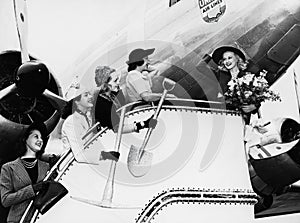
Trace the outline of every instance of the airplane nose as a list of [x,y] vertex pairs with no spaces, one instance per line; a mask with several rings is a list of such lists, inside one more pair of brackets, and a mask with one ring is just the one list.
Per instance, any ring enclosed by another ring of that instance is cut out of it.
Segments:
[[16,74],[16,85],[18,89],[19,93],[25,96],[36,96],[43,93],[50,81],[50,73],[46,65],[43,63],[36,61],[28,61],[30,62],[26,62],[19,67]]

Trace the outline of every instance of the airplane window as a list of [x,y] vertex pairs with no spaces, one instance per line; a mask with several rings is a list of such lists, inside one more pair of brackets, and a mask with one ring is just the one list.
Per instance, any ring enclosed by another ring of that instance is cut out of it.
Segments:
[[170,0],[169,5],[170,8],[172,6],[181,0]]
[[286,18],[282,21],[277,24],[275,29],[272,25],[272,20],[265,20],[256,26],[251,29],[243,35],[236,41],[239,46],[244,50],[255,64],[260,68],[268,71],[266,78],[270,85],[271,85],[283,75],[288,67],[292,64],[299,54],[298,50],[300,45],[299,38],[300,40],[300,27],[297,20],[295,16],[291,14]]

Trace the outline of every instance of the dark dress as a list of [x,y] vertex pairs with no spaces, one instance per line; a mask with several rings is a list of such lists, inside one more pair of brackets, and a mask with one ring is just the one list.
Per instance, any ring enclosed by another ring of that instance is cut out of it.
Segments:
[[[224,95],[224,94],[228,89],[228,84],[229,82],[232,78],[230,73],[225,71],[219,70],[216,76],[217,76],[217,81],[218,79],[220,89],[219,90],[222,95]],[[239,78],[245,75],[246,74],[245,71],[240,71],[237,76],[237,78]]]
[[98,96],[97,97],[95,108],[95,120],[96,122],[100,122],[100,126],[103,127],[107,127],[112,130],[117,131],[117,127],[119,123],[120,117],[118,113],[115,111],[125,104],[125,99],[123,94],[120,90],[117,94],[115,94],[110,97],[103,93],[99,92]]

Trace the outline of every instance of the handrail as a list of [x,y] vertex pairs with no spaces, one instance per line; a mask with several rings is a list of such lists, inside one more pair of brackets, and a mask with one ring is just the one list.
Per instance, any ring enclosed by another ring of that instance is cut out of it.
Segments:
[[117,108],[116,112],[120,112],[123,108],[128,109],[126,108],[136,105],[134,106],[143,105],[147,105],[151,106],[150,103],[148,103],[144,101],[138,101],[134,102],[131,102],[124,105],[118,109]]
[[[102,204],[107,207],[110,207],[112,204],[113,195],[114,191],[114,181],[116,169],[117,161],[113,160],[111,160],[111,162],[108,176],[105,187],[103,193],[102,200]],[[123,107],[122,111],[121,109],[121,114],[119,122],[118,131],[116,137],[114,151],[119,152],[121,143],[123,129],[124,121],[125,117],[126,107]]]
[[[59,179],[64,172],[65,170],[70,164],[74,159],[75,158],[69,160],[67,164],[66,164],[62,170],[59,170],[58,166],[66,159],[66,157],[72,154],[71,149],[70,148],[56,163],[49,171],[43,181],[45,181],[49,179],[56,169],[57,171],[58,169],[58,174],[55,178],[56,180]],[[25,220],[29,211],[33,205],[33,199],[32,199],[26,209],[20,221],[20,223],[23,223]],[[35,210],[33,215],[30,221],[31,222],[35,222],[36,218],[38,214],[38,210]]]
[[[234,110],[230,110],[218,108],[214,108],[196,107],[192,107],[176,105],[177,106],[167,105],[163,105],[163,109],[169,109],[167,110],[175,109],[179,109],[195,111],[201,111],[205,112],[222,113],[235,115],[239,115],[241,114],[240,111]],[[154,107],[140,108],[130,111],[126,113],[126,116],[129,116],[133,114],[138,113],[142,111],[146,111],[155,109],[158,106],[152,106]]]
[[[200,100],[193,99],[177,98],[168,98],[167,101],[182,102],[190,102],[199,103],[212,104],[221,105],[225,105],[225,103],[216,101]],[[145,105],[145,101],[135,101],[137,102],[132,102],[125,105],[118,109],[117,108],[117,112],[119,112],[124,108],[128,109],[127,108],[129,107],[141,105]],[[151,106],[150,104],[149,102],[149,106]]]
[[[68,155],[65,155],[64,159],[61,160],[61,162],[64,161],[65,158],[67,158],[67,156],[71,154],[72,156],[67,162],[64,166],[59,172],[55,179],[56,181],[63,175],[65,171],[75,159],[72,153],[70,148],[66,153]],[[30,218],[30,223],[34,223],[35,222],[37,218],[39,213],[38,210],[35,209],[34,213],[31,219]],[[26,216],[28,213],[33,204],[33,199],[28,206],[26,210],[27,212],[25,216],[24,214],[22,218],[23,220],[23,222],[21,219],[20,223],[23,223],[24,220],[25,218],[26,220]],[[48,178],[50,177],[52,173],[48,173],[47,176],[49,176]],[[53,171],[54,173],[54,170]]]
[[58,167],[67,156],[71,153],[71,149],[70,149],[64,153],[55,164],[49,171],[48,173],[44,179],[44,181],[49,179],[52,173],[57,169],[58,169]]
[[100,131],[98,132],[91,138],[86,142],[84,144],[84,148],[88,147],[97,137],[98,139],[98,136],[102,134],[109,129],[107,128],[109,127],[106,127],[104,128]]
[[91,128],[88,129],[88,130],[82,138],[83,140],[92,132],[100,125],[100,122],[95,123]]
[[[59,166],[72,152],[71,147],[57,162],[50,170],[46,176],[44,180],[48,180],[55,171],[59,172],[58,173],[54,180],[58,180],[71,163],[75,160],[74,156],[70,159],[67,162],[61,170],[59,170]],[[112,161],[112,168],[111,166],[112,171],[110,171],[111,175],[107,183],[103,196],[103,202],[105,202],[109,205],[111,204],[113,196],[114,178],[116,163]],[[145,101],[139,101],[135,102],[132,102],[125,105],[118,109],[117,112],[121,112],[120,123],[121,125],[124,121],[126,110],[127,109],[132,106],[145,105]],[[189,99],[177,98],[172,98],[167,101],[190,102],[198,103],[217,104],[221,105],[225,103],[219,102]],[[84,144],[84,148],[88,147],[91,143],[107,130],[109,129],[106,127],[100,131],[91,138]],[[122,132],[122,126],[118,131],[115,147],[115,151],[119,150]],[[20,222],[20,223],[24,222],[29,211],[33,204],[33,199],[28,206]],[[91,127],[83,137],[83,139],[85,138],[93,131],[98,127],[100,123],[98,122]],[[35,222],[38,215],[38,211],[36,209],[30,222]],[[157,107],[156,106],[149,104],[149,108]],[[168,105],[167,107],[173,107]],[[134,112],[136,111],[131,111]]]
[[222,102],[215,101],[201,100],[193,99],[177,98],[169,98],[166,100],[171,101],[177,101],[192,102],[201,103],[216,104],[225,104]]

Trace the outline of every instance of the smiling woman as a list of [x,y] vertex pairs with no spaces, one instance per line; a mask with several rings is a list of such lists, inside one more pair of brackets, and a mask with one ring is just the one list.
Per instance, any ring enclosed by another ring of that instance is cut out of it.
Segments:
[[[250,72],[248,64],[250,63],[246,59],[245,55],[240,49],[230,46],[221,46],[214,51],[212,55],[212,59],[213,59],[215,63],[219,65],[219,69],[217,74],[217,78],[219,82],[219,86],[220,90],[217,96],[218,100],[225,100],[223,96],[227,93],[230,81],[236,82],[240,78],[244,76]],[[243,114],[244,119],[246,124],[249,124],[251,116],[251,113],[256,113],[261,104],[259,103],[243,104],[238,107],[238,108]],[[256,67],[254,73],[256,73],[260,70]],[[244,95],[239,95],[240,99]],[[229,107],[231,109],[237,109],[235,108]]]
[[38,158],[43,152],[44,148],[43,140],[48,136],[46,126],[42,123],[33,122],[27,129],[22,138],[21,143],[20,155],[17,159],[2,166],[1,173],[0,184],[1,202],[4,207],[9,207],[10,209],[7,219],[8,222],[19,222],[29,203],[36,195],[38,191],[43,191],[46,187],[47,182],[43,181],[49,168],[48,164],[36,158]]

